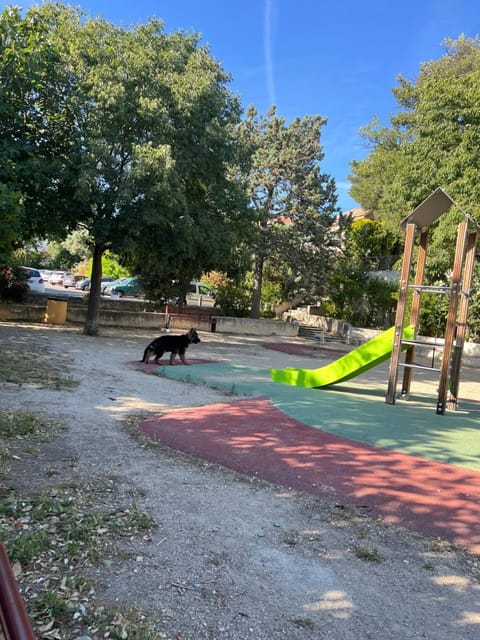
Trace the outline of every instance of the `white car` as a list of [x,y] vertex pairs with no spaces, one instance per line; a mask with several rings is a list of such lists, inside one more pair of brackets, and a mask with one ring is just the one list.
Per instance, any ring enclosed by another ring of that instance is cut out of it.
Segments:
[[[204,285],[197,281],[191,281],[189,287],[183,300],[183,304],[190,306],[210,307],[214,307],[216,303],[213,291],[208,286]],[[178,305],[181,301],[181,299],[172,297],[168,301]]]
[[48,280],[49,284],[56,285],[64,284],[63,283],[63,279],[67,272],[63,271],[53,271],[50,275]]
[[192,306],[215,307],[215,299],[212,291],[207,286],[195,281],[190,283],[190,287],[188,292],[187,292],[185,301],[188,306]]
[[31,267],[21,266],[20,269],[24,275],[28,286],[30,290],[36,293],[45,293],[45,287],[44,280],[39,270]]
[[41,269],[40,272],[43,279],[45,283],[48,283],[49,281],[50,276],[53,272],[52,270],[46,269]]

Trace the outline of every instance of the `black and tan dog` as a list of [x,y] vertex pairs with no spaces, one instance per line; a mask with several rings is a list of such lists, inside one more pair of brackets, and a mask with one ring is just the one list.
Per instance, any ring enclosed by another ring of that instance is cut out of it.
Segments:
[[148,364],[151,358],[155,356],[154,362],[158,364],[160,359],[165,352],[171,352],[170,359],[170,365],[173,365],[177,354],[178,354],[183,364],[187,365],[185,354],[186,350],[191,343],[196,344],[200,342],[200,339],[195,328],[191,328],[187,334],[179,335],[165,335],[157,338],[150,343],[145,350],[141,362]]

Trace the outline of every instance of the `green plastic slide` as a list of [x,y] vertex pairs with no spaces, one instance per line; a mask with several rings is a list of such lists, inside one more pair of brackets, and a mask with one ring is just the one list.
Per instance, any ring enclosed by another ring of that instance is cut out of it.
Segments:
[[[296,368],[278,369],[271,369],[271,377],[273,381],[281,383],[310,388],[322,387],[345,381],[355,377],[385,361],[390,357],[392,351],[395,327],[391,328],[361,345],[357,348],[329,364],[317,369],[300,369]],[[403,338],[407,340],[414,339],[414,326],[405,326],[403,332]],[[402,345],[402,350],[406,349],[408,345]]]

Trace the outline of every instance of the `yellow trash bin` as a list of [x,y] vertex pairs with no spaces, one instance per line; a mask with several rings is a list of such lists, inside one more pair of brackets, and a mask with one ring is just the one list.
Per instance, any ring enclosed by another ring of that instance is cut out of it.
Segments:
[[45,317],[45,322],[56,324],[63,324],[66,322],[67,310],[67,300],[62,299],[54,299],[48,298],[47,303]]

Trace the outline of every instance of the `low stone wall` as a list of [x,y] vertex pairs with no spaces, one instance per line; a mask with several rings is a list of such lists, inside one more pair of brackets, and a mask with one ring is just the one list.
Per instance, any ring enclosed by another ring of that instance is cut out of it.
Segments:
[[246,335],[274,335],[294,337],[298,336],[298,323],[294,322],[285,322],[277,320],[257,319],[214,316],[213,318],[216,322],[216,331],[220,333],[238,333]]
[[[121,306],[123,301],[107,301],[106,305],[102,300],[99,316],[99,326],[115,326],[125,328],[147,329],[158,332],[167,328],[167,323],[170,330],[187,330],[194,326],[201,331],[215,331],[221,333],[241,333],[247,335],[267,335],[289,336],[293,337],[298,335],[298,324],[273,320],[223,317],[206,315],[200,310],[190,308],[187,314],[168,314],[152,311],[138,311],[126,310]],[[0,304],[0,321],[22,321],[44,323],[46,319],[47,297],[40,304],[40,296],[34,301],[38,304]],[[85,322],[87,310],[86,306],[75,299],[67,301],[67,308],[66,321],[70,323],[81,324]]]
[[290,310],[282,315],[282,319],[287,322],[296,322],[303,325],[321,329],[330,334],[346,340],[351,325],[345,321],[320,315],[319,311],[319,307],[314,307],[308,306]]
[[0,304],[0,321],[4,322],[9,321],[23,321],[36,323],[39,322],[43,322],[45,317],[45,306],[31,305],[24,305],[12,303]]
[[[124,328],[128,328],[151,329],[159,331],[165,327],[165,313],[149,312],[123,311],[119,311],[108,309],[100,309],[99,316],[99,326],[116,326]],[[67,309],[67,322],[82,324],[86,321],[87,309],[69,305]]]

